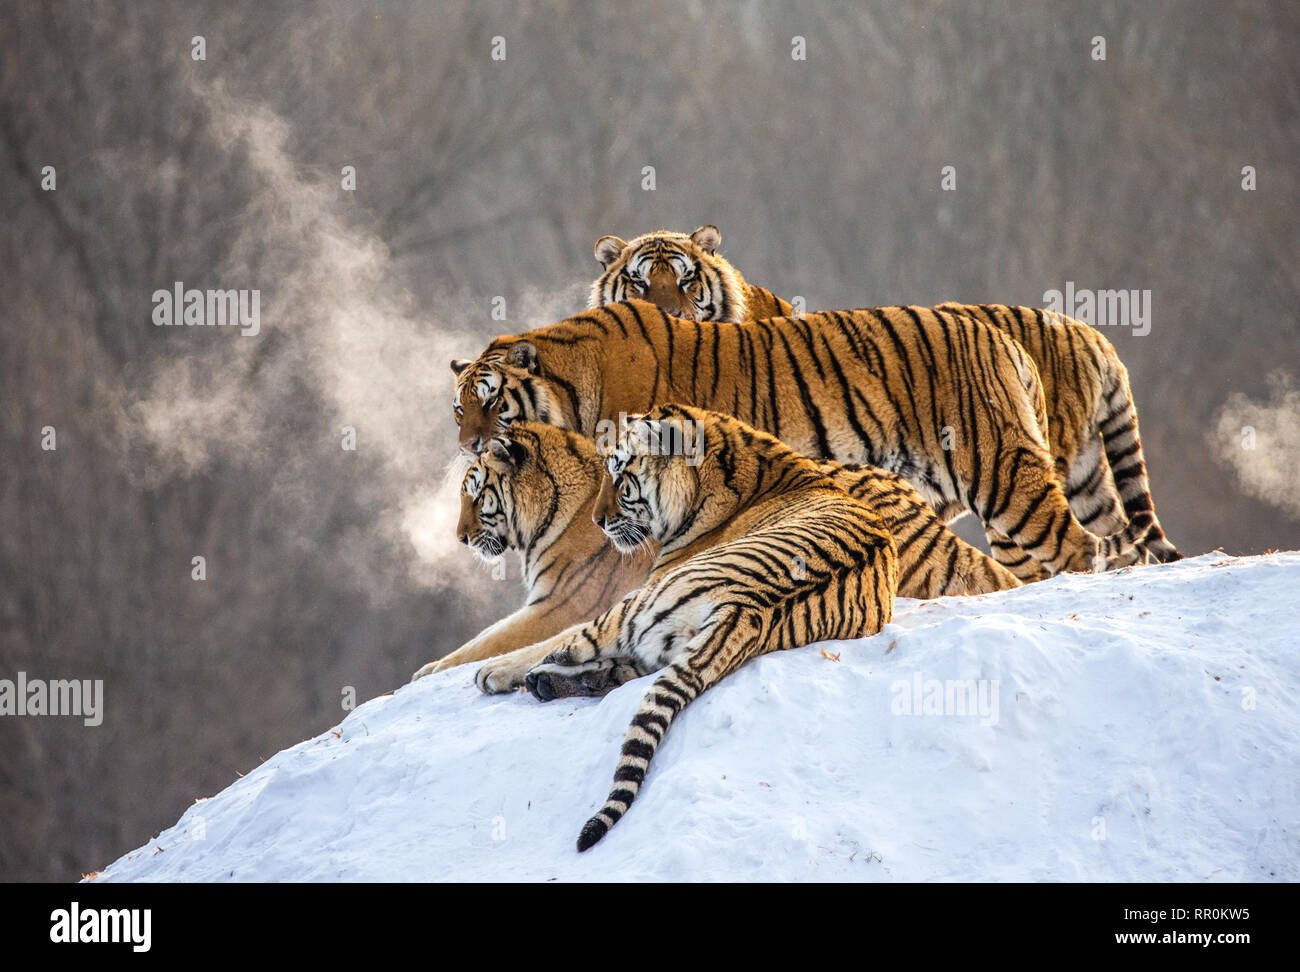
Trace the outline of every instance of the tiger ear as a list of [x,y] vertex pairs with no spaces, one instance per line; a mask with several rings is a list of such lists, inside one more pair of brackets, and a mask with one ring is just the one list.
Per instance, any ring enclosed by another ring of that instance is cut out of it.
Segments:
[[721,235],[717,227],[711,224],[707,224],[696,229],[691,235],[691,240],[698,246],[707,253],[714,254],[721,245]]
[[617,260],[627,246],[625,241],[615,236],[608,235],[600,238],[596,243],[594,249],[595,258],[603,267],[608,268]]
[[525,370],[531,373],[536,373],[538,369],[537,352],[535,345],[525,339],[514,343],[507,352],[507,361],[511,366]]
[[450,367],[453,374],[458,375],[462,373],[473,362],[469,359],[452,359],[450,363]]
[[489,449],[492,455],[499,460],[514,468],[518,468],[528,456],[527,452],[522,444],[503,438],[494,438],[489,441]]

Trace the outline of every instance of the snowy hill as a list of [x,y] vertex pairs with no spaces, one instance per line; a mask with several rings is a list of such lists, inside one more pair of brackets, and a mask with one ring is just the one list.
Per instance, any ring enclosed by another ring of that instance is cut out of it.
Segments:
[[[175,826],[110,866],[94,880],[842,880],[1300,880],[1300,552],[1247,558],[1219,555],[1095,576],[1073,575],[986,597],[898,602],[895,622],[874,638],[811,647],[756,659],[699,700],[673,725],[634,807],[602,843],[581,856],[574,849],[580,827],[606,796],[625,727],[652,677],[626,684],[602,700],[563,700],[542,705],[526,695],[487,698],[472,687],[472,666],[437,675],[360,706],[335,729],[280,753],[220,793],[191,807]],[[975,714],[954,714],[969,688]]]

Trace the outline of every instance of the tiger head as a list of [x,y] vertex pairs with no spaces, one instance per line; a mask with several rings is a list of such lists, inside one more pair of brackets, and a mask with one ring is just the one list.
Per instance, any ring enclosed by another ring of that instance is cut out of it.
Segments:
[[644,415],[629,416],[611,447],[604,449],[608,476],[604,477],[591,516],[619,551],[629,553],[644,545],[648,538],[661,544],[677,538],[698,502],[701,486],[698,468],[703,452],[703,427],[696,411],[673,405],[657,407]]
[[479,455],[492,438],[520,421],[535,421],[566,428],[565,413],[558,403],[552,385],[540,377],[536,347],[528,340],[518,340],[500,347],[493,345],[477,360],[453,359],[450,366],[456,380],[453,398],[453,411],[460,430],[459,441],[461,450],[471,455]]
[[[564,437],[566,433],[546,427],[516,427],[509,432],[489,438],[487,446],[471,463],[462,482],[460,515],[457,526],[457,540],[467,545],[483,560],[496,560],[508,549],[523,549],[535,540],[538,531],[547,520],[547,513],[556,510],[561,485],[548,467],[546,451],[553,446],[546,440],[549,435]],[[571,471],[565,480],[578,478]]]
[[638,236],[629,243],[615,236],[604,236],[595,243],[595,257],[605,270],[593,285],[590,300],[591,307],[632,299],[648,300],[672,316],[694,321],[742,321],[746,319],[746,302],[744,281],[737,270],[717,253],[722,238],[716,226],[705,225],[688,234],[666,231],[658,231]]

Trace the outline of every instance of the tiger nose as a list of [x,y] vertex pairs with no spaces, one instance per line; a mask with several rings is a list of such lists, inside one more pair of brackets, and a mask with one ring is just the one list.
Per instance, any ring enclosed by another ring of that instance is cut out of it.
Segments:
[[604,530],[606,525],[606,516],[602,513],[593,513],[592,518],[594,524],[600,529]]
[[459,533],[458,536],[458,541],[462,544],[468,545],[469,541],[468,533]]
[[475,436],[470,439],[461,442],[461,450],[473,455],[477,455],[481,453],[483,448],[481,436]]

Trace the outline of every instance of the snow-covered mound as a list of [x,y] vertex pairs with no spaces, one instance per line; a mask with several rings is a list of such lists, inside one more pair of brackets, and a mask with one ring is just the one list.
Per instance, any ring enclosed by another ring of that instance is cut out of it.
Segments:
[[769,655],[750,663],[693,704],[674,724],[631,811],[598,846],[579,856],[574,846],[580,827],[605,798],[626,726],[652,677],[629,683],[603,699],[538,703],[526,695],[485,698],[472,685],[473,666],[437,675],[360,706],[335,729],[280,753],[217,795],[190,808],[175,826],[107,868],[96,880],[844,880],[1300,880],[1300,552],[1248,558],[1219,555],[1095,576],[1075,575],[984,597],[898,602],[895,622],[876,637]]

